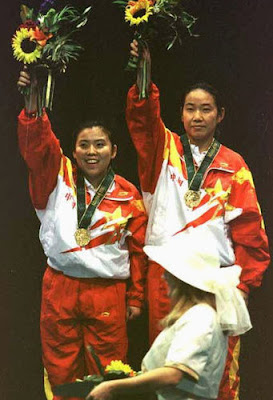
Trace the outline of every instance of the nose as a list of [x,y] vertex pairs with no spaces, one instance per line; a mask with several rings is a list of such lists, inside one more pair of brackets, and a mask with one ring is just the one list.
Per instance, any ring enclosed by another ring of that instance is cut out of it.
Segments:
[[87,154],[89,155],[96,154],[96,147],[94,145],[90,144],[90,145],[87,149]]
[[197,108],[194,112],[193,116],[193,120],[197,121],[202,120],[202,114],[200,110],[198,109]]

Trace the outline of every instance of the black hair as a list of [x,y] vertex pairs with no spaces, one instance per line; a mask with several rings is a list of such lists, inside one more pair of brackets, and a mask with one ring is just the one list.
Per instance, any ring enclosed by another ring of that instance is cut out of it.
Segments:
[[181,109],[183,109],[186,97],[191,91],[198,89],[205,91],[211,95],[214,99],[217,108],[218,114],[219,116],[222,112],[223,106],[223,101],[222,97],[216,88],[209,84],[205,82],[197,82],[186,89],[182,98],[181,107]]
[[84,129],[96,127],[100,128],[108,137],[113,147],[114,143],[115,144],[112,131],[109,127],[104,121],[100,120],[92,120],[88,121],[85,121],[78,125],[78,126],[74,131],[72,137],[72,151],[74,151],[76,145],[77,139],[79,135]]

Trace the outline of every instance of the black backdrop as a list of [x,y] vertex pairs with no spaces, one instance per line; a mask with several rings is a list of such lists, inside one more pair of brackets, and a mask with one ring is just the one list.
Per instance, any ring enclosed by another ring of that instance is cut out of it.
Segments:
[[[206,80],[217,86],[225,96],[226,116],[222,129],[222,142],[242,154],[252,170],[269,237],[273,239],[272,201],[273,165],[272,133],[273,123],[273,92],[272,55],[273,39],[272,16],[273,7],[272,0],[192,0],[187,2],[192,13],[199,17],[196,27],[199,38],[185,39],[182,47],[176,47],[167,53],[159,43],[152,46],[153,78],[161,89],[162,113],[166,126],[175,131],[180,131],[179,109],[181,93],[185,86],[198,80]],[[2,164],[1,221],[1,303],[1,353],[0,400],[43,400],[42,371],[40,357],[39,327],[40,287],[45,261],[38,239],[38,223],[29,199],[26,169],[17,149],[16,128],[16,117],[22,105],[22,100],[16,89],[16,82],[20,66],[12,57],[10,40],[19,22],[19,0],[1,3],[1,42],[0,71]],[[72,128],[82,119],[105,116],[113,124],[119,147],[119,155],[116,164],[116,171],[137,184],[136,156],[128,135],[124,117],[124,109],[127,90],[134,77],[124,72],[132,31],[124,24],[122,12],[108,0],[76,0],[69,3],[83,8],[91,3],[93,7],[88,24],[78,36],[85,49],[78,62],[71,64],[66,74],[58,78],[54,108],[50,116],[54,129],[61,141],[64,151],[69,154]],[[254,327],[242,340],[241,369],[241,400],[273,400],[272,369],[272,294],[271,285],[273,272],[269,269],[265,276],[262,288],[252,293],[249,306]],[[146,325],[143,319],[130,329],[132,346],[131,358],[133,365],[138,363],[146,333]],[[27,5],[38,7],[40,2],[36,0],[28,0]]]

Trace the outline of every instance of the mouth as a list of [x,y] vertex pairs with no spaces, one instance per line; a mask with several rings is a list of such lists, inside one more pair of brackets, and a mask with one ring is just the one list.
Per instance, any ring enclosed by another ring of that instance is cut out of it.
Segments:
[[86,163],[90,165],[93,165],[98,163],[99,161],[96,159],[89,159],[85,160]]

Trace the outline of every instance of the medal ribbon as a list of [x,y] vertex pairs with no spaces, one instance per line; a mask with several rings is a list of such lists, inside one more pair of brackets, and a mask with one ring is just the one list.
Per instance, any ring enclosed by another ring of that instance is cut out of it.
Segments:
[[96,209],[99,205],[105,196],[108,190],[114,179],[114,170],[110,167],[105,177],[104,177],[87,209],[86,208],[86,197],[85,192],[84,177],[81,171],[78,169],[77,182],[77,210],[78,224],[78,228],[82,228],[86,229],[90,224],[93,215]]
[[220,143],[215,139],[214,139],[205,156],[199,168],[195,172],[195,168],[190,145],[188,139],[186,135],[182,135],[180,138],[184,149],[184,154],[186,165],[188,177],[188,190],[199,191],[205,173],[213,161],[220,147]]

